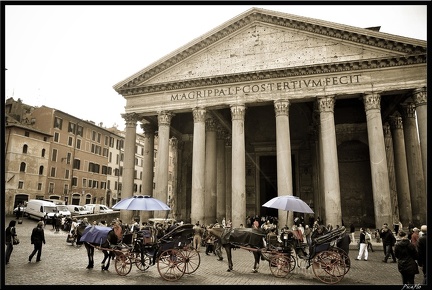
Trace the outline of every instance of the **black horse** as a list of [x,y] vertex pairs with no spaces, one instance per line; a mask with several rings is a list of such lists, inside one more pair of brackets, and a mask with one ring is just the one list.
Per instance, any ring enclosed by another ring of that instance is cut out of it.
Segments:
[[265,248],[264,239],[266,235],[264,231],[250,228],[212,228],[207,230],[209,234],[214,236],[219,239],[226,252],[228,261],[228,267],[227,271],[229,272],[233,269],[232,254],[231,252],[232,248],[240,248],[251,251],[254,257],[254,264],[253,271],[254,273],[258,272],[260,258],[264,259],[261,253],[261,249]]
[[[111,227],[106,228],[101,226],[88,226],[80,224],[77,228],[77,245],[84,244],[85,246],[88,258],[88,264],[86,268],[90,269],[94,267],[94,253],[95,247],[100,247],[104,255],[101,265],[102,270],[108,270],[110,263],[111,259],[115,259],[115,255],[114,251],[106,250],[111,248],[113,245],[117,245],[122,239],[123,232],[121,225],[115,224]],[[92,242],[86,241],[82,241],[81,237],[87,233],[92,230],[95,233],[99,233],[98,243],[96,240]]]

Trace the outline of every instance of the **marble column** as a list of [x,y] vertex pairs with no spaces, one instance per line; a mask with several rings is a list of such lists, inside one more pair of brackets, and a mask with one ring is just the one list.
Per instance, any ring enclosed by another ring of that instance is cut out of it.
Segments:
[[372,93],[363,95],[366,114],[369,149],[371,169],[371,174],[374,205],[375,222],[376,228],[381,228],[382,224],[385,223],[392,224],[391,197],[390,192],[389,179],[386,156],[384,137],[380,107],[380,95]]
[[414,104],[410,102],[402,105],[402,112],[403,128],[405,140],[407,161],[411,199],[413,218],[413,224],[426,224],[427,220],[426,215],[427,204],[425,187],[420,146],[415,115],[415,108]]
[[[144,132],[144,143],[143,168],[142,189],[143,195],[153,196],[153,185],[154,151],[154,128],[151,124],[147,123],[143,123],[141,126]],[[140,211],[140,221],[146,221],[153,216],[153,211]]]
[[[134,190],[134,182],[135,160],[136,131],[138,116],[135,112],[121,115],[126,120],[125,132],[124,155],[123,167],[121,201],[133,196]],[[124,222],[129,224],[132,219],[133,215],[133,211],[129,210],[120,210],[120,219]]]
[[335,125],[334,118],[334,106],[335,100],[334,96],[318,97],[318,102],[320,114],[320,126],[321,134],[320,132],[322,150],[323,182],[323,190],[325,210],[325,224],[340,225],[342,224],[342,215],[340,191],[338,161]]
[[178,194],[177,185],[178,173],[177,175],[178,169],[178,141],[176,137],[172,137],[169,141],[169,148],[171,155],[169,165],[169,172],[171,172],[171,177],[169,181],[172,189],[168,190],[169,194],[168,201],[169,199],[169,205],[172,210],[166,213],[169,213],[169,217],[177,220],[179,216],[180,211],[178,207]]
[[193,108],[194,130],[193,136],[192,179],[191,206],[191,223],[195,224],[198,220],[202,224],[204,224],[204,205],[205,183],[205,146],[206,148],[205,139],[205,128],[206,110],[203,108]]
[[[169,112],[163,111],[158,113],[158,148],[156,162],[156,184],[154,192],[154,197],[166,203],[168,202],[168,181],[169,149],[169,143],[170,125],[171,119],[175,115]],[[166,211],[154,211],[154,216],[157,218],[166,218]]]
[[426,88],[422,88],[414,91],[413,98],[416,109],[417,118],[417,122],[419,133],[421,152],[421,156],[423,168],[424,177],[425,181],[425,188],[426,188],[425,192],[427,192],[427,93]]
[[231,219],[227,217],[226,208],[226,179],[225,154],[226,156],[225,147],[225,138],[226,134],[225,130],[223,130],[221,125],[217,125],[217,143],[216,148],[217,146],[216,159],[216,169],[217,173],[216,174],[217,178],[216,185],[216,196],[217,194],[216,201],[217,199],[216,208],[216,217],[221,221],[225,216],[226,220]]
[[383,126],[384,134],[384,140],[386,151],[387,166],[388,170],[389,180],[389,184],[391,200],[392,217],[391,221],[396,219],[399,220],[399,215],[400,217],[399,210],[397,192],[396,180],[394,155],[393,144],[393,139],[391,133],[390,125],[386,122]]
[[[289,100],[276,100],[274,103],[276,122],[276,147],[277,169],[277,182],[278,196],[293,195],[292,174],[291,149],[289,121]],[[279,228],[287,224],[290,228],[293,224],[293,211],[278,210],[278,220]]]
[[246,108],[245,105],[231,105],[232,125],[232,226],[237,227],[245,223],[246,213],[246,187],[245,164],[245,139],[244,120]]
[[216,133],[217,124],[212,116],[208,113],[206,120],[205,160],[205,199],[204,203],[205,205],[204,220],[205,224],[214,224],[217,218],[219,223],[223,221],[216,216],[216,211],[217,199],[216,192],[217,166],[216,157],[217,151],[216,147],[217,139],[217,131]]
[[[226,171],[225,175],[226,179],[226,184],[225,188],[226,192],[226,220],[230,219],[232,222],[232,142],[231,135],[229,134],[228,133],[225,139],[226,153]],[[245,226],[245,221],[243,223]]]
[[402,119],[400,116],[393,116],[389,118],[389,121],[393,143],[395,167],[395,172],[397,193],[398,201],[399,215],[399,219],[403,225],[407,225],[412,218],[412,214],[410,193],[407,163]]

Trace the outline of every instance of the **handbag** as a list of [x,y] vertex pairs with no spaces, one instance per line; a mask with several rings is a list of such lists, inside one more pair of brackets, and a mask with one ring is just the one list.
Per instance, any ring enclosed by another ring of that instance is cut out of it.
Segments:
[[18,245],[20,242],[19,238],[17,236],[13,236],[13,245]]

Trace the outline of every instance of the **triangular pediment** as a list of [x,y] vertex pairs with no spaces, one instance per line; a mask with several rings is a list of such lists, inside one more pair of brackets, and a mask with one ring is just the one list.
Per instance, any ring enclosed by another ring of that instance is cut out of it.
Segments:
[[401,58],[405,59],[408,56],[424,55],[424,60],[426,53],[426,42],[379,32],[372,29],[359,28],[303,17],[261,9],[253,8],[225,23],[177,50],[123,81],[113,87],[120,93],[127,93],[132,89],[141,91],[164,89],[164,84],[175,84],[206,79],[211,79],[269,72],[275,72],[291,70],[312,71],[311,67],[338,66],[345,70],[353,64],[361,62],[379,62],[383,60],[390,60],[397,65]]

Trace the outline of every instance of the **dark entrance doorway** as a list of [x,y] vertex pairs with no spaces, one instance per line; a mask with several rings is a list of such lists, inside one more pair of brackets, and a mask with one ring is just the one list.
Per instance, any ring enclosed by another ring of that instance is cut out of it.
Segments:
[[260,181],[260,194],[261,212],[261,216],[269,216],[278,217],[278,210],[261,206],[263,204],[267,201],[277,196],[277,169],[276,156],[261,156],[259,159],[259,165],[260,171],[259,175]]

